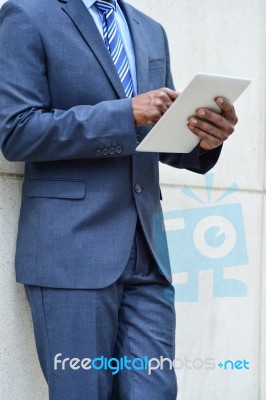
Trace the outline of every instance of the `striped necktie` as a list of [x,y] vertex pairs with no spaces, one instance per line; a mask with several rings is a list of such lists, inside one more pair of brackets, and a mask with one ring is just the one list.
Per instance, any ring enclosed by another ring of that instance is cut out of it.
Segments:
[[116,0],[97,0],[95,4],[98,9],[102,21],[103,27],[103,36],[105,43],[113,61],[117,71],[125,92],[126,97],[128,98],[132,97],[133,93],[133,84],[129,66],[129,62],[123,45],[121,36],[118,29],[115,17],[116,4]]

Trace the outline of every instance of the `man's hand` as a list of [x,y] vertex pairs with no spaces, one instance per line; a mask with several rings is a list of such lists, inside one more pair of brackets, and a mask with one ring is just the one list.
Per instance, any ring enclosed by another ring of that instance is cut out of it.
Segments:
[[132,98],[132,103],[135,126],[155,125],[159,120],[162,116],[172,104],[174,100],[178,97],[179,93],[168,88],[163,88],[156,90],[145,93]]
[[216,100],[216,102],[221,109],[223,114],[217,114],[217,113],[204,108],[199,108],[196,113],[196,115],[189,118],[188,127],[193,133],[199,137],[200,141],[200,146],[202,149],[209,150],[213,149],[219,146],[234,132],[234,128],[238,121],[233,105],[229,101],[224,98],[218,97]]

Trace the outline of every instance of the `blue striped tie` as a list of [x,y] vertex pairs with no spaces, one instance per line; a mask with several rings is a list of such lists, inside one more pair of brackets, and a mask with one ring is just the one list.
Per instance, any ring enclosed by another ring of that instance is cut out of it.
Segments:
[[115,16],[116,4],[116,0],[98,0],[95,2],[96,8],[97,7],[101,17],[103,26],[103,34],[104,40],[108,49],[117,71],[125,92],[126,97],[128,98],[132,97],[133,93],[133,84],[129,66],[129,62],[123,45],[121,36],[117,27]]

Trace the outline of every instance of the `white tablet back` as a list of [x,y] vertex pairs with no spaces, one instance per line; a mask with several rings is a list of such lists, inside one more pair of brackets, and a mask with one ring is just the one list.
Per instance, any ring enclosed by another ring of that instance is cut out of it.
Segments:
[[189,117],[193,115],[198,108],[203,107],[211,109],[220,112],[220,108],[216,104],[214,99],[219,96],[227,98],[232,104],[245,89],[251,81],[247,79],[198,73],[190,83],[163,116],[139,145],[136,149],[138,151],[154,152],[187,153],[192,151],[195,146],[199,143],[199,139],[188,129],[187,125]]

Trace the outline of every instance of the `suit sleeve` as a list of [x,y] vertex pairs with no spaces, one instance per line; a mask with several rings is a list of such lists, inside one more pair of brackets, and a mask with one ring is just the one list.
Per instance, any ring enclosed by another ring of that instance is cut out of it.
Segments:
[[0,142],[2,151],[5,158],[11,161],[48,161],[87,158],[102,157],[100,148],[115,148],[115,154],[108,154],[107,157],[131,155],[136,149],[136,138],[131,99],[122,99],[102,102],[94,106],[86,105],[78,105],[67,110],[53,109],[50,103],[49,82],[47,77],[45,53],[41,37],[37,26],[30,16],[16,3],[9,1],[2,6],[0,13]]
[[[203,174],[207,172],[215,165],[218,160],[222,147],[222,145],[212,150],[206,150],[200,149],[199,145],[190,153],[160,153],[159,157],[161,162],[162,162],[176,168],[185,169],[198,173]],[[166,55],[166,87],[175,90],[170,65],[170,59],[168,42],[166,34],[162,27],[165,41]]]

